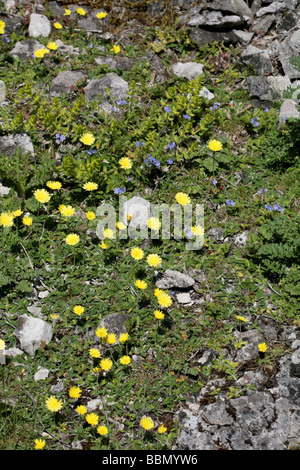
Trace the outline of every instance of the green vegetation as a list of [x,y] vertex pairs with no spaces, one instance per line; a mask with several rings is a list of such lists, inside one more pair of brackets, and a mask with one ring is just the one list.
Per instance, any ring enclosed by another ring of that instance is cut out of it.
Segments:
[[[34,449],[36,439],[45,439],[47,449],[69,449],[79,440],[83,449],[171,449],[179,430],[174,415],[192,394],[197,394],[211,377],[224,377],[227,382],[224,390],[229,397],[239,396],[252,386],[235,387],[240,365],[224,356],[224,350],[233,344],[235,349],[242,347],[233,334],[241,328],[236,315],[251,315],[253,329],[261,315],[275,320],[278,325],[298,325],[300,232],[299,225],[299,122],[291,121],[278,125],[279,102],[270,109],[252,109],[244,82],[248,72],[239,63],[239,51],[216,43],[200,49],[189,41],[186,32],[175,26],[163,31],[158,27],[145,28],[145,33],[117,54],[131,58],[134,64],[130,70],[114,69],[130,86],[127,100],[113,103],[116,109],[108,114],[100,109],[101,99],[88,103],[84,96],[85,81],[81,83],[67,96],[49,97],[48,90],[54,77],[66,68],[65,54],[54,49],[42,57],[21,61],[10,56],[9,52],[17,41],[27,38],[13,33],[0,43],[0,77],[6,84],[7,105],[0,107],[0,136],[26,133],[34,144],[34,156],[17,151],[14,155],[0,157],[0,181],[12,189],[1,198],[0,283],[0,337],[7,349],[19,346],[13,333],[18,323],[18,316],[25,314],[39,292],[47,291],[45,298],[38,297],[36,302],[41,308],[40,317],[53,327],[53,341],[40,347],[33,358],[24,354],[8,358],[0,367],[0,449]],[[121,239],[119,227],[115,238],[97,239],[96,230],[99,219],[97,207],[104,202],[112,204],[118,213],[118,194],[121,187],[128,199],[137,194],[154,203],[173,205],[179,192],[187,194],[193,204],[205,204],[205,243],[200,251],[186,250],[187,238],[166,240],[162,238],[142,240]],[[74,29],[71,18],[67,27],[52,32],[51,38],[38,39],[45,45],[58,39],[87,52],[67,58],[68,70],[85,70],[89,79],[101,78],[109,71],[107,66],[97,66],[93,59],[101,54],[115,56],[110,42]],[[204,273],[205,281],[199,282],[194,293],[202,302],[186,306],[177,302],[173,292],[167,291],[172,301],[170,306],[161,305],[155,295],[155,270],[162,274],[168,268],[192,274]],[[145,54],[150,50],[157,53],[166,67],[193,54],[193,60],[204,64],[204,74],[191,82],[174,75],[151,86],[152,68]],[[95,341],[95,333],[101,320],[111,313],[127,314],[128,340],[107,348],[102,340]],[[270,343],[262,361],[259,357],[253,367],[273,364],[287,349]],[[76,409],[94,399],[101,400],[90,423]],[[200,367],[198,360],[208,347],[219,355],[208,365]],[[147,265],[146,256],[153,253],[163,258],[158,268]],[[151,418],[156,426],[148,431],[139,425],[143,416]],[[249,235],[245,245],[234,244],[234,237],[244,231]],[[145,256],[142,260],[132,259],[131,249],[135,247],[142,248]],[[46,379],[36,381],[33,376],[42,367],[50,370]],[[63,407],[57,411],[45,401],[54,395]],[[215,228],[223,229],[223,238],[217,241],[208,233]],[[71,246],[65,242],[69,234],[79,235],[79,242]],[[212,100],[198,94],[204,86],[215,96]],[[112,367],[107,371],[100,366],[103,358],[111,359]],[[125,157],[133,164],[130,169],[121,168],[119,161]],[[68,393],[75,385],[82,392],[75,399]],[[97,182],[97,190],[84,190],[84,183]],[[137,278],[148,282],[145,290],[134,285]],[[38,195],[40,188],[51,194],[49,201]],[[60,181],[61,189],[51,189],[48,181]],[[108,434],[99,435],[98,425],[107,426]],[[67,217],[62,214],[62,205],[72,207]],[[164,318],[156,319],[155,310],[163,311]],[[119,361],[128,355],[131,362],[126,365]],[[72,309],[79,305],[85,308],[80,314]],[[229,281],[235,288],[231,291],[225,290]],[[94,139],[81,140],[86,133]],[[167,429],[158,433],[160,424]],[[92,349],[100,350],[100,359]]]

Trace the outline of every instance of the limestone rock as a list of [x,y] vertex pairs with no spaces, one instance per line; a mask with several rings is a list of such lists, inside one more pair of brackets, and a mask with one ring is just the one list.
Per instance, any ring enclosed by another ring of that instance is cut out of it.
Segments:
[[1,80],[0,81],[0,105],[3,104],[3,103],[5,100],[6,89],[5,82]]
[[179,77],[183,77],[188,79],[189,81],[193,79],[197,79],[199,76],[203,74],[204,69],[204,65],[199,63],[193,62],[188,62],[184,63],[180,62],[176,63],[170,67],[170,69],[173,73]]
[[0,197],[2,197],[9,194],[10,192],[10,188],[3,186],[0,182]]
[[220,11],[223,13],[227,13],[241,16],[242,17],[246,15],[247,16],[252,17],[253,15],[252,11],[244,0],[213,0],[212,2],[208,3],[207,8],[210,10],[215,10]]
[[99,79],[95,79],[91,80],[89,84],[84,88],[85,98],[89,101],[93,101],[101,96],[106,102],[108,99],[106,89],[109,88],[109,97],[113,99],[118,100],[127,99],[128,95],[129,86],[127,82],[113,72],[112,72]]
[[281,106],[279,116],[279,121],[280,123],[284,123],[286,119],[294,118],[298,119],[300,118],[300,114],[297,108],[297,104],[292,100],[291,99],[287,99],[286,101],[285,99]]
[[40,348],[44,344],[49,344],[52,338],[52,327],[44,321],[38,318],[31,317],[25,314],[19,316],[17,328],[15,329],[14,334],[20,342],[20,348],[30,356],[34,357],[36,350]]
[[36,38],[37,37],[41,36],[45,37],[49,37],[51,32],[51,24],[47,16],[39,14],[33,13],[30,16],[30,21],[28,30],[29,36]]
[[193,278],[190,276],[175,270],[167,269],[164,273],[162,278],[158,279],[155,284],[157,288],[163,289],[178,288],[189,288],[193,286],[195,282]]
[[[123,220],[124,224],[128,224],[128,227],[134,230],[137,229],[143,230],[141,229],[147,228],[147,222],[150,217],[150,202],[143,198],[139,196],[135,196],[125,202],[123,209]],[[127,214],[131,214],[131,219],[129,225],[127,221]]]
[[121,57],[115,56],[117,57],[107,56],[103,56],[95,58],[95,62],[99,65],[105,65],[109,66],[110,69],[130,70],[133,64],[133,62],[130,58],[126,57]]
[[247,78],[247,83],[249,94],[251,98],[256,98],[261,100],[270,101],[274,101],[276,97],[276,96],[269,83],[268,82],[266,77],[252,76]]
[[79,71],[63,71],[58,73],[58,74],[52,81],[50,90],[50,94],[57,96],[63,94],[67,94],[73,91],[71,87],[75,87],[79,82],[85,81],[86,76],[83,72]]
[[23,41],[17,41],[14,47],[10,52],[11,57],[17,57],[21,60],[27,60],[32,58],[35,51],[39,49],[44,47],[44,45],[36,40],[34,39],[29,39],[31,40]]
[[27,134],[11,134],[11,135],[0,137],[0,144],[1,152],[6,155],[13,155],[19,147],[23,153],[29,153],[34,156],[34,148],[32,142],[30,138]]

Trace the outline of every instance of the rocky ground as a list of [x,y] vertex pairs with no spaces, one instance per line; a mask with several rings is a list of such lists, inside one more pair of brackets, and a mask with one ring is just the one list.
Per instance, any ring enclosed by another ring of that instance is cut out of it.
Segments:
[[[188,28],[190,39],[200,47],[215,42],[239,46],[242,51],[240,61],[257,71],[246,80],[252,107],[271,106],[276,97],[281,96],[280,122],[292,117],[299,118],[297,88],[300,84],[300,72],[290,64],[289,58],[300,53],[300,2],[296,0],[279,1],[261,0],[224,0],[202,1],[180,0],[145,2],[104,2],[76,3],[63,1],[35,2],[34,8],[25,1],[6,0],[0,18],[6,22],[6,33],[20,32],[25,24],[29,33],[28,39],[18,42],[9,53],[23,61],[32,57],[33,52],[41,47],[38,37],[50,35],[51,25],[44,13],[50,8],[59,17],[67,5],[73,12],[80,4],[88,11],[101,7],[109,12],[109,18],[102,28],[90,17],[78,19],[78,28],[86,31],[90,36],[99,35],[121,45],[129,44],[140,35],[147,24],[163,25],[172,22]],[[189,397],[188,401],[176,415],[180,430],[174,449],[179,450],[282,450],[299,448],[300,424],[300,345],[299,328],[295,326],[283,326],[270,319],[261,317],[258,329],[251,329],[251,323],[236,332],[236,340],[248,343],[237,351],[229,348],[221,352],[223,359],[237,362],[239,366],[239,378],[232,378],[232,396],[228,396],[228,386],[224,392],[225,378],[211,378],[203,389]],[[185,275],[168,269],[162,279],[157,281],[157,288],[175,289],[177,302],[183,305],[200,306],[202,301],[196,291],[203,280],[203,273],[192,271]],[[43,320],[22,315],[14,335],[20,340],[20,349],[33,356],[36,349],[32,332],[37,333],[39,341],[51,341],[51,332]],[[163,82],[170,73],[190,80],[202,74],[202,65],[193,61],[193,57],[175,63],[167,71],[157,54],[149,52],[148,56],[153,69],[153,83]],[[128,93],[128,83],[112,72],[101,79],[89,81],[84,90],[85,97],[89,102],[109,88],[115,100],[121,101]],[[259,355],[257,345],[265,341],[282,342],[290,349],[276,364],[258,371],[251,367]],[[59,72],[50,85],[49,94],[55,96],[72,92],[72,87],[87,79],[86,70]],[[29,136],[2,136],[0,140],[1,150],[9,154],[21,147],[23,151],[34,152]],[[96,59],[97,64],[127,70],[132,67],[133,58],[105,55]],[[199,366],[207,365],[216,357],[215,350],[209,349],[197,358]],[[61,50],[66,51],[70,56],[79,53],[79,48],[57,41]],[[242,396],[234,396],[235,390],[246,388],[247,384],[255,385],[255,390],[248,389]],[[4,82],[0,82],[0,101],[5,104],[6,94]],[[10,188],[0,185],[0,196],[8,195]],[[109,101],[104,99],[102,106],[109,113],[112,107]],[[234,243],[243,244],[247,238],[247,234],[242,234]],[[211,237],[222,239],[222,233],[210,233]],[[121,325],[112,324],[111,329],[123,331]],[[290,89],[290,98],[286,98],[284,93]],[[114,317],[108,317],[107,321],[115,321]],[[18,355],[16,348],[10,355]],[[218,390],[218,394],[212,395],[213,390]],[[161,47],[158,40],[157,51]],[[228,285],[229,291],[235,287]]]

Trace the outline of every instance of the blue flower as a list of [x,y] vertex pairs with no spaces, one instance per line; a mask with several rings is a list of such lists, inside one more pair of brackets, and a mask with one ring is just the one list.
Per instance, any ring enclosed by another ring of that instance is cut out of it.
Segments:
[[172,142],[168,144],[166,148],[169,150],[173,149],[176,145],[175,142]]
[[122,194],[122,193],[126,192],[126,188],[125,187],[123,188],[114,188],[114,194]]
[[226,203],[228,206],[235,206],[236,202],[235,204],[235,201],[231,200],[228,200],[227,198]]
[[167,162],[169,165],[173,164],[173,160],[171,158],[167,160]]
[[169,107],[167,106],[165,107],[164,108],[164,109],[166,113],[170,113],[171,111]]
[[213,177],[212,184],[215,185],[217,184],[217,180],[214,178]]
[[183,117],[188,120],[192,118],[187,114],[186,113]]
[[119,106],[122,105],[126,105],[127,103],[125,99],[121,99],[123,100],[117,101],[117,105]]

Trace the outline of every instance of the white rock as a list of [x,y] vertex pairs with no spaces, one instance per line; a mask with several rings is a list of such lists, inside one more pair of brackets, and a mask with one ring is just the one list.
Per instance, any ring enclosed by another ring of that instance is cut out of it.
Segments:
[[0,104],[2,104],[5,100],[6,89],[5,82],[1,80],[0,81]]
[[37,371],[34,375],[34,379],[35,381],[44,380],[48,377],[49,373],[49,370],[47,368],[39,367]]
[[189,293],[178,293],[177,295],[176,293],[176,298],[179,303],[183,304],[187,304],[191,305],[193,303],[191,297]]
[[0,137],[0,144],[1,152],[6,155],[11,155],[15,153],[19,147],[23,153],[30,153],[33,157],[34,153],[34,149],[33,144],[30,138],[27,134],[13,134],[6,136]]
[[2,185],[0,182],[0,197],[2,197],[9,194],[10,190],[10,188],[3,186]]
[[32,13],[30,16],[30,21],[28,30],[29,36],[33,37],[37,37],[41,36],[45,37],[49,37],[51,32],[51,24],[48,18],[44,15]]
[[131,214],[132,217],[129,223],[128,227],[134,229],[138,229],[142,230],[142,229],[147,227],[147,222],[150,217],[150,202],[139,196],[135,196],[130,199],[126,201],[123,207],[124,212],[123,213],[123,220],[124,224],[128,225],[127,218],[127,214]]
[[256,12],[256,17],[258,17],[258,18],[270,13],[277,13],[284,10],[286,7],[286,3],[284,2],[274,1],[276,2],[271,3],[269,6],[261,8]]
[[204,97],[208,100],[212,100],[214,98],[214,94],[209,91],[206,87],[204,87],[200,90],[199,95],[203,97]]
[[279,118],[279,123],[284,123],[286,119],[293,118],[298,118],[300,117],[300,113],[297,109],[297,105],[293,100],[289,99],[286,99],[282,104],[280,109]]
[[193,79],[197,79],[199,76],[203,74],[204,69],[204,65],[199,63],[193,62],[188,62],[184,63],[180,62],[176,63],[170,67],[170,69],[173,73],[179,77],[187,78],[189,81]]
[[52,327],[44,321],[38,318],[31,317],[25,314],[19,316],[17,328],[15,329],[14,334],[18,339],[20,343],[20,348],[30,356],[34,357],[36,350],[39,349],[42,344],[47,344],[51,341],[52,337]]

